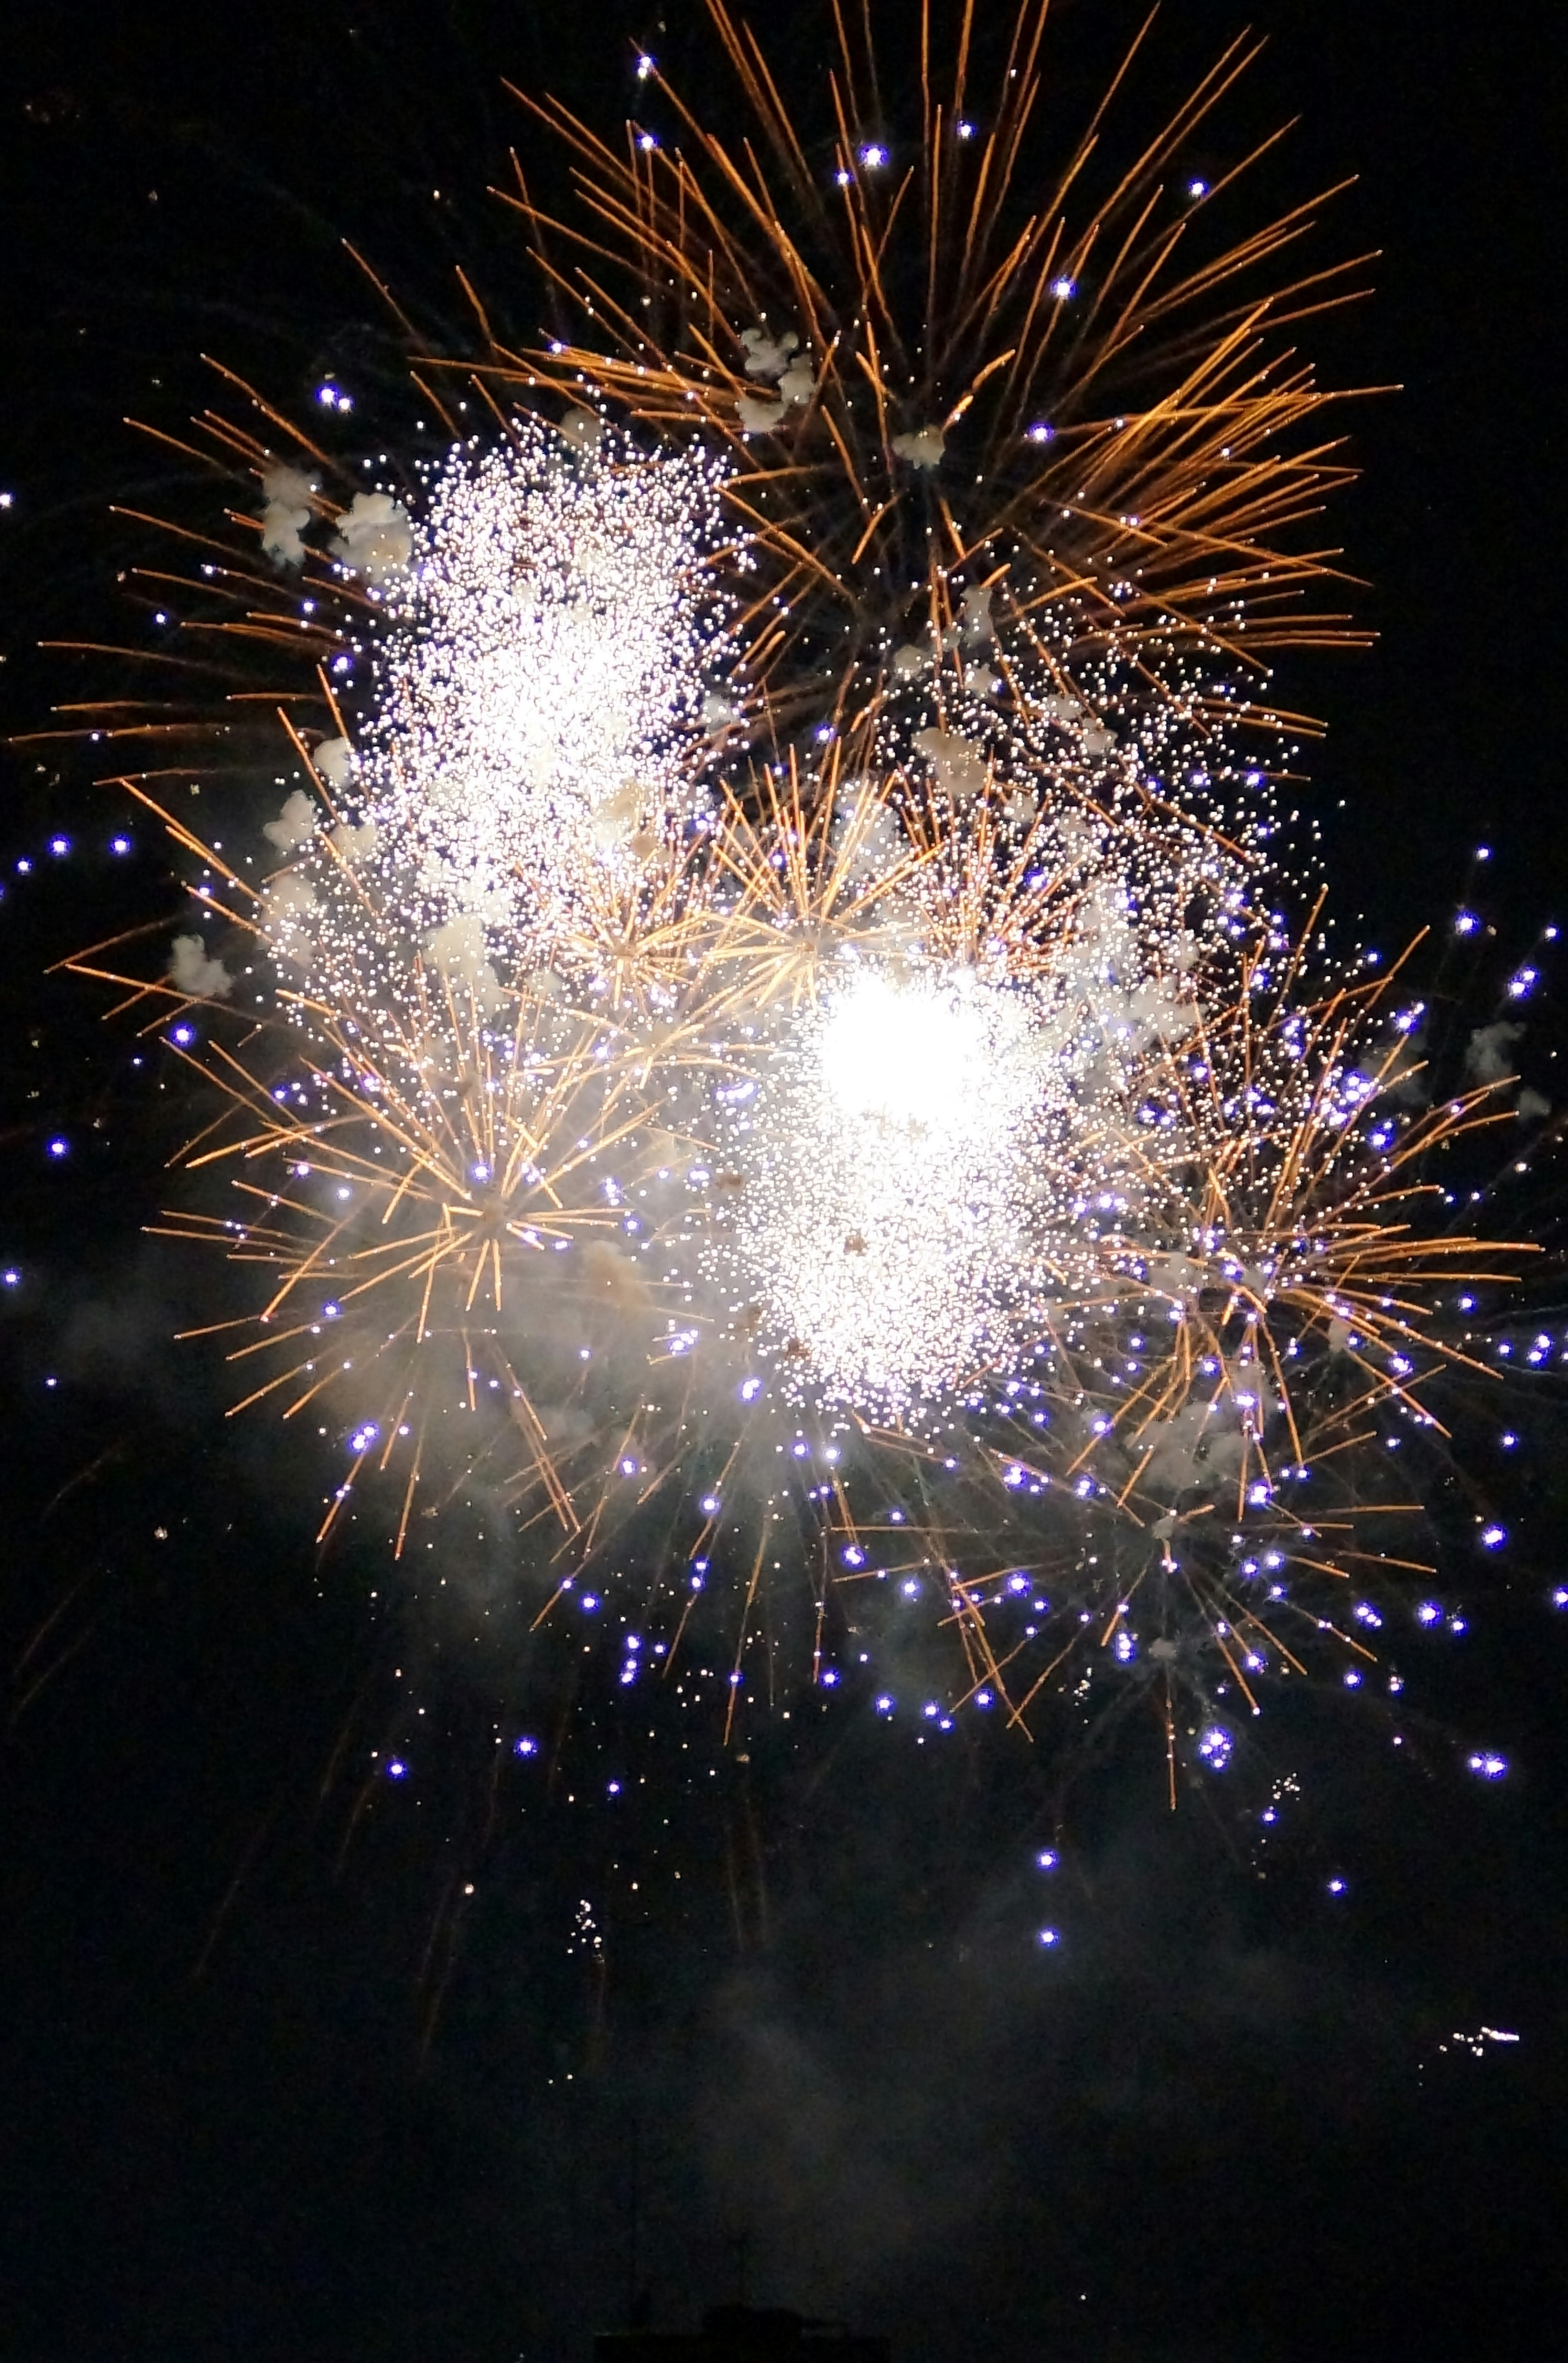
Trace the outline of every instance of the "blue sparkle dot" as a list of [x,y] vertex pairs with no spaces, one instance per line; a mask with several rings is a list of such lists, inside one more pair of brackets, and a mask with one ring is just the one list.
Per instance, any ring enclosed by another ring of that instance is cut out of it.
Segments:
[[407,1765],[400,1758],[394,1758],[389,1761],[386,1769],[388,1777],[392,1780],[401,1780],[407,1776]]
[[63,1159],[69,1152],[69,1142],[64,1137],[54,1137],[48,1142],[48,1153],[51,1158]]

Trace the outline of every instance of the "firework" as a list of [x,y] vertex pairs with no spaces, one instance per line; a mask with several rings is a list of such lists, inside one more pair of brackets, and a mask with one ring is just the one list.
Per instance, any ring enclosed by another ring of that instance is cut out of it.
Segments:
[[[1353,977],[1306,993],[1308,957],[1265,904],[1266,800],[1235,832],[1196,816],[1195,758],[1217,808],[1252,781],[1217,723],[1169,694],[1125,706],[1119,736],[1070,705],[939,710],[948,737],[922,764],[878,768],[911,719],[830,737],[815,760],[684,771],[643,851],[595,834],[591,786],[540,840],[576,692],[574,665],[510,621],[516,542],[545,547],[563,500],[601,515],[578,458],[525,479],[546,520],[519,528],[519,463],[459,454],[408,530],[405,566],[436,571],[436,587],[381,585],[358,749],[295,744],[303,779],[265,833],[286,864],[253,883],[208,848],[202,899],[250,954],[233,973],[203,933],[178,937],[161,994],[277,1013],[297,1048],[186,1045],[229,1109],[187,1162],[234,1177],[238,1210],[181,1213],[171,1227],[271,1270],[258,1315],[227,1333],[239,1406],[327,1413],[349,1459],[322,1532],[373,1478],[393,1482],[401,1550],[424,1483],[434,1503],[481,1482],[523,1520],[541,1609],[594,1578],[620,1591],[676,1661],[694,1608],[727,1625],[728,1707],[811,1668],[824,1681],[860,1641],[945,1698],[1038,1728],[1047,1701],[1090,1694],[1097,1672],[1156,1689],[1174,1772],[1182,1734],[1212,1759],[1226,1697],[1308,1662],[1298,1625],[1353,1659],[1366,1640],[1331,1599],[1420,1508],[1368,1478],[1389,1406],[1429,1436],[1445,1281],[1497,1265],[1477,1241],[1433,1238],[1423,1165],[1486,1108],[1489,1083],[1413,1115],[1409,1032],[1382,1016],[1393,984]],[[701,668],[682,676],[680,638],[660,687],[701,716]],[[469,778],[477,744],[494,774],[471,814],[449,784]],[[519,683],[551,702],[508,742]],[[612,907],[634,955],[625,975],[603,956]]]
[[[1422,1107],[1396,979],[1352,976],[1313,1001],[1298,996],[1297,961],[1279,941],[1250,947],[1233,1004],[1210,1012],[1160,1079],[1146,1077],[1145,1120],[1168,1140],[1158,1188],[1100,1235],[1105,1283],[1060,1320],[1033,1372],[988,1380],[970,1395],[969,1437],[1011,1509],[999,1509],[989,1566],[977,1530],[949,1554],[953,1612],[968,1628],[976,1672],[1026,1718],[1047,1693],[1084,1705],[1156,1692],[1174,1781],[1177,1750],[1221,1762],[1267,1683],[1328,1662],[1354,1689],[1378,1674],[1374,1639],[1390,1611],[1386,1590],[1432,1580],[1436,1556],[1484,1523],[1456,1501],[1443,1413],[1457,1378],[1481,1371],[1463,1315],[1466,1287],[1514,1279],[1529,1248],[1477,1237],[1455,1225],[1444,1166],[1474,1128],[1512,1119],[1485,1087]],[[1063,1532],[1077,1525],[1077,1552],[1067,1566]],[[1033,1528],[1045,1547],[1033,1563],[1022,1537]]]
[[554,382],[574,402],[594,399],[680,438],[700,427],[730,455],[724,497],[749,538],[748,617],[756,664],[781,717],[864,701],[909,659],[933,613],[951,631],[948,582],[959,573],[977,600],[1003,575],[1019,611],[1068,619],[1074,643],[1178,641],[1253,661],[1268,646],[1346,636],[1342,615],[1302,608],[1301,593],[1332,573],[1332,553],[1303,544],[1299,529],[1345,472],[1323,415],[1330,402],[1290,341],[1297,322],[1350,299],[1356,263],[1289,268],[1324,199],[1315,198],[1236,235],[1220,227],[1238,185],[1275,143],[1266,139],[1212,183],[1185,162],[1256,50],[1233,41],[1170,115],[1151,125],[1129,168],[1106,170],[1104,132],[1134,71],[1141,33],[1087,125],[1043,121],[1045,6],[1027,0],[988,39],[966,11],[949,46],[921,0],[918,91],[903,119],[886,105],[870,19],[834,10],[835,43],[819,90],[785,96],[756,37],[717,0],[707,9],[747,119],[740,135],[701,122],[647,59],[641,86],[664,124],[632,123],[620,152],[558,104],[525,101],[573,158],[577,210],[552,218],[519,186],[511,194],[566,312],[561,335],[538,351],[494,349],[486,375],[502,385]]
[[[621,900],[677,858],[672,849],[703,817],[701,770],[720,695],[727,650],[719,603],[704,596],[700,559],[714,537],[712,470],[692,456],[645,459],[597,438],[593,449],[564,456],[561,436],[520,419],[504,448],[448,461],[434,485],[376,641],[373,716],[355,765],[355,793],[372,839],[354,859],[375,871],[384,903],[406,876],[413,930],[471,989],[497,947],[507,963],[569,959],[569,940],[589,937]],[[353,936],[353,919],[341,915],[328,931]],[[315,813],[301,804],[301,824],[315,833]],[[324,978],[326,998],[347,997]]]
[[[826,149],[808,142],[749,37],[709,3],[761,137],[743,150],[686,116],[679,152],[636,128],[624,163],[559,110],[542,110],[579,155],[581,270],[547,269],[579,320],[547,352],[480,356],[497,435],[354,483],[246,388],[271,436],[207,417],[247,495],[188,579],[222,664],[285,662],[282,691],[247,677],[247,710],[283,711],[263,804],[220,741],[210,771],[126,775],[193,865],[199,912],[150,976],[104,947],[75,965],[129,985],[218,1098],[183,1164],[229,1195],[177,1206],[168,1226],[261,1270],[254,1313],[223,1328],[236,1402],[325,1422],[348,1455],[322,1536],[386,1483],[401,1553],[421,1510],[482,1493],[514,1516],[529,1612],[613,1593],[682,1681],[697,1643],[726,1712],[875,1667],[886,1714],[915,1687],[939,1726],[973,1711],[1040,1736],[1068,1718],[1153,1705],[1170,1766],[1221,1762],[1266,1684],[1330,1663],[1353,1686],[1372,1679],[1380,1585],[1429,1576],[1450,1529],[1442,1406],[1474,1362],[1453,1300],[1520,1254],[1459,1229],[1443,1161],[1502,1110],[1513,1037],[1501,1019],[1434,1094],[1399,982],[1290,923],[1274,789],[1297,751],[1257,652],[1343,632],[1299,601],[1331,568],[1296,531],[1342,471],[1318,437],[1326,397],[1280,342],[1286,323],[1341,297],[1338,273],[1279,281],[1310,206],[1227,245],[1180,157],[1247,60],[1232,48],[1123,173],[1097,187],[1099,116],[1055,179],[1025,190],[1043,8],[1017,14],[994,107],[973,96],[968,46],[939,68],[922,6],[921,116],[908,136],[882,117],[870,52],[842,29]],[[201,697],[157,720],[105,708],[111,740],[215,729]],[[175,803],[230,780],[222,841]]]
[[[192,1147],[191,1168],[237,1170],[237,1213],[179,1215],[174,1226],[275,1270],[275,1285],[232,1358],[248,1381],[240,1403],[275,1399],[291,1417],[325,1395],[357,1459],[408,1463],[399,1543],[440,1421],[474,1407],[476,1386],[502,1396],[545,1490],[570,1525],[552,1445],[597,1431],[566,1395],[582,1393],[582,1373],[558,1370],[564,1304],[580,1301],[569,1352],[592,1357],[595,1308],[633,1314],[642,1281],[607,1237],[624,1226],[611,1209],[625,1176],[674,1153],[649,1050],[703,1059],[677,1003],[703,893],[689,851],[707,826],[699,766],[725,641],[723,606],[705,593],[701,561],[712,518],[708,475],[690,460],[642,458],[597,439],[591,451],[524,419],[499,450],[450,454],[415,520],[388,494],[367,495],[336,520],[338,577],[370,578],[365,630],[333,669],[369,650],[376,686],[359,744],[351,744],[329,671],[322,689],[338,728],[329,739],[286,725],[294,767],[282,812],[250,833],[271,849],[228,858],[131,780],[195,862],[202,932],[176,936],[165,979],[119,977],[171,1014],[172,1039],[223,1093],[227,1113]],[[262,529],[304,542],[303,493],[265,472]],[[512,1323],[533,1354],[525,1384],[496,1342],[509,1290],[530,1309]],[[117,974],[102,947],[77,964],[96,975]],[[208,1046],[184,1009],[207,1004]]]

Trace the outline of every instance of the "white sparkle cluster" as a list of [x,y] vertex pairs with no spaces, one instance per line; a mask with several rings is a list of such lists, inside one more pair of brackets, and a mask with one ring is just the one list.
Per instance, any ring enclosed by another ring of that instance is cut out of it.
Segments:
[[[952,585],[955,622],[889,652],[856,769],[819,733],[806,757],[758,765],[735,754],[737,653],[712,562],[720,548],[717,470],[695,449],[646,455],[611,435],[522,420],[506,446],[450,453],[403,531],[408,562],[373,589],[372,692],[348,742],[328,742],[267,834],[287,859],[265,889],[262,921],[295,1015],[365,1049],[337,1063],[370,1109],[386,1091],[419,1115],[425,1162],[452,1165],[468,1221],[536,1221],[536,1109],[569,1112],[620,1238],[583,1277],[618,1305],[656,1361],[679,1356],[710,1397],[935,1432],[977,1389],[1086,1345],[1150,1293],[1181,1304],[1176,1266],[1210,1276],[1228,1239],[1196,1241],[1185,1170],[1210,1170],[1229,1134],[1295,1110],[1312,1085],[1286,1029],[1258,1075],[1218,1077],[1206,1027],[1237,999],[1243,965],[1261,987],[1285,941],[1254,901],[1270,824],[1263,772],[1245,769],[1213,684],[1085,652],[1077,618],[1021,616],[995,585]],[[1232,1416],[1258,1431],[1275,1408],[1268,1387],[1221,1370],[1201,1397],[1153,1416],[1146,1479],[1176,1491]],[[661,926],[679,939],[656,981],[617,998],[610,938],[636,964]],[[580,1048],[602,1078],[586,1100],[573,1076]]]
[[432,993],[447,986],[482,1017],[530,971],[569,962],[601,909],[658,871],[707,816],[701,772],[712,732],[726,722],[727,614],[702,567],[719,534],[714,472],[699,454],[646,456],[605,434],[586,450],[542,422],[520,420],[501,448],[456,449],[431,473],[425,503],[406,529],[406,562],[374,590],[373,694],[358,748],[330,742],[316,760],[322,794],[297,789],[267,834],[294,858],[269,887],[263,923],[287,982],[328,1003],[363,995],[367,957],[381,960],[389,995],[417,967]]

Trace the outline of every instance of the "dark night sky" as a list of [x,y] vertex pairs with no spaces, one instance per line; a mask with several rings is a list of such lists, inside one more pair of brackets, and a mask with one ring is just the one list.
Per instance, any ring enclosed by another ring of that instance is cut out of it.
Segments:
[[[1004,1752],[935,1763],[852,1718],[778,1735],[713,1779],[612,1727],[580,1743],[589,1783],[613,1755],[643,1787],[624,1815],[489,1784],[495,1721],[537,1708],[502,1643],[475,1653],[428,1611],[372,1612],[384,1569],[367,1542],[317,1569],[307,1546],[321,1470],[287,1464],[275,1434],[222,1426],[207,1364],[166,1342],[190,1307],[192,1275],[140,1237],[173,1133],[145,1077],[50,960],[134,914],[171,908],[150,854],[122,872],[92,849],[16,880],[56,828],[101,846],[109,825],[82,762],[7,756],[0,910],[0,1251],[25,1277],[3,1326],[0,1647],[17,1702],[0,1759],[0,2342],[19,2361],[565,2363],[624,2305],[633,2181],[640,2189],[640,2267],[669,2320],[730,2291],[743,2237],[754,2294],[886,2328],[900,2357],[1541,2357],[1562,2352],[1566,1629],[1540,1606],[1560,1565],[1561,1484],[1524,1478],[1517,1579],[1475,1603],[1474,1647],[1421,1667],[1422,1743],[1395,1768],[1381,1735],[1324,1702],[1275,1712],[1264,1747],[1304,1797],[1262,1879],[1254,1830],[1219,1807],[1164,1814],[1155,1754],[1131,1743],[1076,1784],[1052,1908],[1067,1941],[1043,1958],[1035,1853],[1061,1808],[1046,1769]],[[164,481],[122,415],[177,422],[198,394],[197,351],[235,359],[297,402],[327,366],[372,387],[392,352],[339,237],[454,324],[453,260],[527,317],[513,242],[482,192],[520,127],[501,72],[618,120],[631,30],[676,61],[696,55],[694,0],[665,0],[666,32],[612,0],[574,6],[12,4],[0,49],[0,727],[31,729],[71,681],[32,644],[113,618],[111,499],[150,500]],[[1479,836],[1504,937],[1568,915],[1560,583],[1568,525],[1562,451],[1565,54],[1543,0],[1434,14],[1379,0],[1257,0],[1264,112],[1303,115],[1286,175],[1296,193],[1356,170],[1336,250],[1378,247],[1377,296],[1315,339],[1332,381],[1405,386],[1354,414],[1359,484],[1337,516],[1376,648],[1283,670],[1289,699],[1329,718],[1310,791],[1342,904],[1386,941],[1452,907]],[[416,1789],[354,1817],[361,1768],[403,1659],[418,1659],[426,1726]],[[1206,51],[1242,20],[1219,0],[1167,0],[1172,56]],[[1516,1770],[1493,1792],[1452,1769],[1472,1736],[1507,1747]],[[1057,38],[1097,54],[1115,9],[1076,0]],[[812,11],[775,7],[785,52],[811,61]],[[1439,2044],[1484,2024],[1522,2035],[1478,2059]],[[602,1967],[573,1936],[584,1899],[604,1944]],[[44,1154],[57,1126],[76,1143],[65,1171]]]

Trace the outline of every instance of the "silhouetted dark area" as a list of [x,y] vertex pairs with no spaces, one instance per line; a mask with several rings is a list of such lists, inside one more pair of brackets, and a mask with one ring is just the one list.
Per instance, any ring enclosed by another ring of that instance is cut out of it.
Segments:
[[[530,1713],[553,1740],[587,1706],[528,1697],[502,1548],[416,1612],[369,1536],[314,1557],[325,1462],[277,1426],[224,1420],[215,1357],[173,1335],[222,1314],[226,1282],[148,1236],[189,1110],[172,1063],[51,968],[68,950],[174,911],[160,846],[95,785],[92,749],[61,736],[6,748],[0,855],[0,1666],[10,1681],[0,1835],[0,2352],[25,2363],[569,2363],[648,2357],[706,2363],[1043,2363],[1094,2355],[1166,2363],[1548,2363],[1563,2350],[1568,1621],[1548,1604],[1563,1574],[1568,1459],[1549,1435],[1511,1475],[1512,1566],[1474,1588],[1464,1649],[1421,1658],[1403,1754],[1347,1698],[1288,1699],[1260,1719],[1252,1781],[1169,1811],[1153,1731],[1061,1771],[1009,1737],[943,1757],[823,1704],[722,1760],[661,1705],[635,1728],[610,1708],[563,1774],[508,1787],[495,1768]],[[502,77],[555,88],[613,136],[634,92],[634,38],[705,94],[723,89],[695,0],[345,4],[59,0],[6,14],[0,111],[0,728],[66,731],[95,672],[36,643],[122,638],[133,521],[182,482],[180,460],[126,428],[127,414],[172,430],[205,400],[204,351],[307,411],[325,374],[353,386],[367,436],[389,412],[403,345],[346,237],[453,351],[466,332],[456,263],[525,336],[542,308],[491,185],[515,142],[549,183]],[[1173,81],[1251,17],[1272,44],[1238,110],[1243,130],[1303,117],[1275,170],[1302,194],[1356,172],[1328,246],[1377,250],[1375,299],[1306,332],[1333,383],[1392,388],[1344,411],[1364,480],[1329,521],[1375,648],[1279,663],[1281,698],[1328,721],[1299,789],[1347,917],[1390,944],[1474,893],[1504,938],[1568,916],[1568,676],[1561,659],[1568,56],[1541,0],[1434,15],[1397,0],[1167,0],[1159,28]],[[1052,34],[1077,118],[1138,11],[1068,0]],[[366,1730],[418,1690],[420,1777],[395,1797],[367,1770]],[[786,72],[818,70],[824,11],[794,0],[752,12]],[[681,2335],[690,2293],[729,2288],[734,2224],[747,2225],[750,2300]],[[1494,1789],[1454,1769],[1483,1740],[1514,1768]],[[1260,1843],[1257,1781],[1281,1784],[1280,1836]],[[787,2303],[878,2328],[887,2344],[774,2310]],[[498,1614],[482,1650],[458,1611],[480,1593]],[[631,2285],[649,2291],[643,2326],[607,2334]]]
[[737,2303],[709,2309],[697,2332],[658,2331],[641,2327],[599,2335],[594,2343],[595,2363],[890,2363],[889,2344],[884,2338],[856,2335],[842,2323],[814,2321],[785,2308],[752,2308]]

